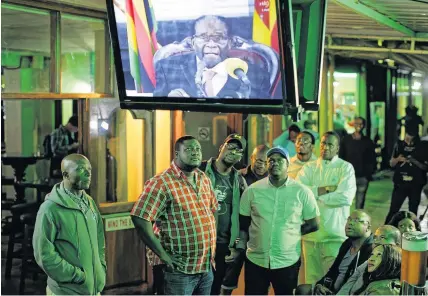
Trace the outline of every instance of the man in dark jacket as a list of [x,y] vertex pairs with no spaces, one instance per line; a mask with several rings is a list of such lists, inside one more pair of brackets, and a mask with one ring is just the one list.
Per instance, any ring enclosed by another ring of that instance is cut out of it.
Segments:
[[268,176],[267,167],[267,152],[270,148],[266,145],[260,145],[255,147],[253,151],[250,159],[251,161],[250,165],[245,168],[240,170],[240,171],[246,182],[248,186],[259,180],[264,178]]
[[240,199],[243,192],[247,186],[243,177],[234,167],[242,158],[246,145],[246,140],[241,135],[235,134],[231,134],[226,138],[224,142],[220,147],[217,159],[212,158],[208,161],[202,162],[200,169],[205,172],[211,181],[219,206],[216,213],[217,229],[217,242],[215,262],[216,262],[216,268],[214,272],[214,279],[211,290],[211,295],[230,295],[237,286],[240,273],[245,258],[245,254],[236,250],[236,242],[239,236],[239,215]]
[[372,251],[373,237],[371,231],[371,219],[369,215],[361,210],[355,210],[349,217],[346,224],[345,229],[348,238],[340,247],[338,256],[325,276],[313,286],[311,285],[300,285],[296,291],[296,295],[328,295],[335,294],[353,273],[359,265],[365,262],[369,257]]
[[353,165],[355,171],[357,190],[355,203],[356,209],[364,209],[365,198],[369,183],[375,170],[376,162],[375,146],[372,140],[363,134],[366,123],[365,119],[361,117],[355,117],[354,122],[355,132],[344,136],[340,148],[339,157],[349,162]]

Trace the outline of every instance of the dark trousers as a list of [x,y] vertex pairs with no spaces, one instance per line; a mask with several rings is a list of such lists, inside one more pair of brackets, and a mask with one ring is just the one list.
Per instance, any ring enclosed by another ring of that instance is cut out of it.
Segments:
[[239,278],[241,271],[243,265],[245,260],[245,252],[240,253],[233,263],[225,263],[225,257],[230,255],[228,244],[217,244],[216,250],[216,254],[215,258],[216,266],[215,270],[213,269],[214,278],[213,283],[211,289],[211,295],[220,295],[221,288],[228,290],[234,290],[238,285]]
[[399,211],[402,205],[407,197],[409,198],[409,210],[417,215],[418,208],[421,200],[421,195],[424,184],[423,185],[410,183],[412,184],[395,184],[392,194],[390,209],[385,221],[385,225],[390,221],[393,215]]
[[356,188],[357,186],[356,195],[356,201],[355,203],[356,209],[364,209],[365,200],[366,196],[366,193],[368,189],[369,182],[367,178],[365,177],[360,177],[356,178]]
[[164,271],[165,265],[161,264],[163,265],[156,265],[152,267],[153,273],[153,294],[160,295],[164,295]]
[[245,295],[268,295],[269,285],[272,283],[275,295],[293,295],[293,291],[297,286],[298,276],[300,265],[300,260],[294,264],[288,267],[277,269],[270,269],[258,266],[247,259],[245,262]]

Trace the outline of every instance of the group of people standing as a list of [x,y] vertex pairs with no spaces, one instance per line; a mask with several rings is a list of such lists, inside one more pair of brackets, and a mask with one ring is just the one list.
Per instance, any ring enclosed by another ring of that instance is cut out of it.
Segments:
[[[414,216],[393,217],[394,226],[384,226],[371,233],[371,218],[363,210],[349,211],[355,197],[361,195],[359,205],[363,208],[365,194],[373,169],[349,162],[339,157],[339,150],[345,157],[364,150],[363,157],[372,157],[369,143],[353,143],[365,139],[356,127],[356,133],[343,140],[334,132],[326,132],[320,139],[320,158],[313,155],[315,139],[312,133],[305,131],[298,133],[295,139],[296,156],[290,157],[286,148],[261,145],[254,149],[249,166],[239,171],[234,167],[242,159],[248,142],[239,134],[230,134],[221,146],[217,157],[202,162],[201,144],[192,136],[182,136],[174,144],[174,159],[169,168],[147,181],[130,214],[139,235],[150,251],[150,262],[154,268],[156,294],[173,295],[230,295],[237,286],[242,267],[245,262],[245,294],[266,295],[271,284],[276,294],[322,294],[349,293],[366,294],[376,288],[395,294],[394,280],[398,279],[401,259],[399,230],[410,231],[420,226]],[[38,213],[33,241],[36,260],[48,275],[48,291],[52,294],[98,294],[104,288],[106,268],[104,250],[104,237],[101,218],[92,199],[83,191],[89,187],[91,171],[90,163],[83,155],[71,154],[62,161],[63,182],[56,186]],[[85,225],[83,233],[78,224]],[[341,150],[341,142],[347,149]],[[372,284],[384,280],[383,284]],[[351,162],[360,161],[354,157]],[[73,216],[77,222],[71,223]]]

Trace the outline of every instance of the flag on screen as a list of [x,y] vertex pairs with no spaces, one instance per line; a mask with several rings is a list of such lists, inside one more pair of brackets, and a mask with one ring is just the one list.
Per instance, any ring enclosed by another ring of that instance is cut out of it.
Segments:
[[156,36],[157,26],[152,7],[151,0],[126,0],[127,29],[129,49],[130,69],[136,85],[137,92],[152,92],[156,84],[154,67],[153,62],[153,58],[154,54],[158,48]]
[[274,49],[277,52],[279,52],[278,29],[277,25],[277,21],[276,0],[255,0],[254,4],[255,8],[253,19],[253,41],[267,45]]

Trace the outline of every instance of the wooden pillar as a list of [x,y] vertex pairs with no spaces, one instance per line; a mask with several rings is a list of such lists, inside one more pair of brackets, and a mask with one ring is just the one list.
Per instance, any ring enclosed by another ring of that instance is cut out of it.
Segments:
[[329,119],[328,120],[329,115],[328,100],[328,59],[326,54],[324,58],[322,73],[321,80],[320,104],[319,111],[319,131],[320,135],[321,135],[327,131],[328,131],[329,127],[328,123]]
[[243,115],[241,114],[231,113],[233,114],[228,114],[227,116],[228,134],[237,133],[242,135],[243,133]]

